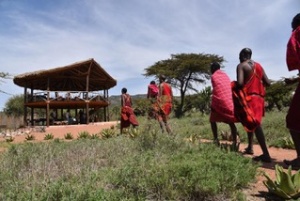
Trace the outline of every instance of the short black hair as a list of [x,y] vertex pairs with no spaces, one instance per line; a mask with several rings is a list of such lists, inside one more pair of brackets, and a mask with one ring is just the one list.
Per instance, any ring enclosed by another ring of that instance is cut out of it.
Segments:
[[122,88],[121,92],[122,90],[122,93],[127,93],[127,88]]
[[156,84],[154,80],[149,83],[151,84]]
[[240,52],[240,56],[239,54],[240,58],[242,58],[251,59],[252,54],[252,50],[249,48],[243,48]]
[[300,27],[300,13],[299,13],[293,18],[292,22],[291,26],[292,24],[292,29],[295,30],[299,25]]

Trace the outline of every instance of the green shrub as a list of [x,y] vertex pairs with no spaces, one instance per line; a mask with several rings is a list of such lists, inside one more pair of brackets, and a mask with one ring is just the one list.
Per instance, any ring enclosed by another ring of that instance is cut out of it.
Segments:
[[35,140],[35,136],[32,134],[27,134],[25,138],[27,141],[31,141]]
[[64,138],[68,140],[72,140],[74,138],[72,134],[73,133],[66,133],[64,136]]
[[79,133],[77,139],[86,139],[90,138],[90,136],[89,132],[85,131],[83,131]]
[[7,142],[13,142],[14,141],[14,137],[11,136],[7,138],[4,140]]
[[44,136],[44,140],[50,140],[54,139],[54,135],[51,133],[49,133]]
[[92,134],[90,137],[90,139],[99,139],[100,138],[98,134]]
[[101,137],[104,139],[113,138],[111,137],[115,136],[115,130],[113,129],[103,129],[101,132]]

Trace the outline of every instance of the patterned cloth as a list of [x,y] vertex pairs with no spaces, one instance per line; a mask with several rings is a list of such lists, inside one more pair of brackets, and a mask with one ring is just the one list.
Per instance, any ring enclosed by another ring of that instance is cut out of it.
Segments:
[[167,121],[172,110],[172,89],[170,85],[164,82],[160,84],[160,91],[158,99],[156,106],[158,108],[157,117],[159,121],[162,120],[165,122]]
[[122,94],[121,99],[122,97],[122,105],[123,103],[121,110],[121,129],[129,127],[130,125],[137,126],[139,125],[135,115],[132,108],[130,107],[132,106],[131,101],[132,103],[131,98],[129,94]]
[[246,82],[246,83],[242,89],[238,89],[236,82],[232,82],[233,97],[235,110],[235,116],[242,124],[247,132],[252,132],[261,124],[262,118],[264,115],[264,103],[265,89],[262,82],[263,73],[263,69],[259,63],[254,62],[253,72],[249,79]]
[[155,84],[150,84],[149,83],[148,88],[147,98],[156,98],[158,94],[159,90],[158,86]]
[[234,108],[232,96],[231,83],[230,79],[226,73],[220,70],[216,70],[211,77],[212,86],[213,88],[211,102],[211,108],[210,121],[213,122],[223,122],[228,123],[233,122],[235,121],[234,112]]
[[[287,54],[287,58],[286,58],[289,71],[293,70],[298,69],[300,70],[300,26],[295,30],[294,30],[288,43]],[[296,131],[300,132],[300,126],[299,122],[300,114],[300,84],[298,84],[298,86],[296,90],[290,105],[288,113],[286,117],[286,124],[287,128]]]
[[287,66],[289,71],[296,70],[300,70],[300,26],[295,30],[293,31],[291,36],[289,40],[287,45],[286,60]]

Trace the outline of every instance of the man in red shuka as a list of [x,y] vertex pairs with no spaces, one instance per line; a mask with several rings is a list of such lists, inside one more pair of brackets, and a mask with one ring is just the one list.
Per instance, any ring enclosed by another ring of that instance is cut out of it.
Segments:
[[165,127],[167,132],[170,134],[172,133],[171,129],[168,123],[169,116],[171,112],[172,108],[173,96],[171,85],[166,82],[165,83],[166,77],[163,75],[162,74],[159,78],[159,83],[160,81],[159,87],[159,91],[157,103],[158,105],[158,109],[157,118],[161,128],[163,132]]
[[[293,160],[284,160],[284,163],[290,166],[294,169],[300,169],[300,121],[299,123],[300,115],[300,83],[298,86],[293,97],[288,113],[286,117],[286,125],[290,132],[293,141],[295,146],[297,157]],[[286,58],[287,66],[289,71],[298,70],[299,73],[297,78],[291,79],[288,78],[284,80],[288,84],[299,82],[300,78],[299,79],[300,69],[300,12],[292,19],[292,34],[289,40],[287,47],[287,51]]]
[[[264,86],[270,86],[270,81],[264,71],[264,70],[260,64],[252,60],[251,61],[252,52],[250,48],[245,48],[240,51],[239,57],[240,63],[237,67],[237,83],[238,87],[245,91],[247,96],[249,108],[252,109],[254,116],[259,124],[254,130],[255,135],[262,150],[263,154],[259,156],[253,158],[254,161],[271,162],[271,158],[265,141],[265,137],[261,125],[262,118],[264,115],[264,102],[265,90]],[[253,149],[253,132],[247,132],[248,136],[248,142],[249,144],[245,151],[251,153]]]

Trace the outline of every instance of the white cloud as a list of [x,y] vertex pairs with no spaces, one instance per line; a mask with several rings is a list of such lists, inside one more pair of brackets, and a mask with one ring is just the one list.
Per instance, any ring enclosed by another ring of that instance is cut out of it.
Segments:
[[[235,79],[235,69],[238,62],[238,52],[244,47],[250,47],[253,51],[253,58],[264,66],[269,78],[276,79],[293,74],[287,71],[285,63],[285,54],[286,44],[291,32],[290,23],[292,18],[299,10],[300,2],[296,0],[275,0],[271,2],[267,0],[256,0],[248,1],[234,0],[228,1],[218,0],[214,1],[208,0],[201,1],[195,0],[186,1],[182,0],[160,0],[146,1],[132,0],[124,1],[88,0],[84,1],[78,0],[57,0],[42,2],[34,0],[18,0],[14,1],[2,0],[0,4],[0,54],[0,71],[16,74],[66,65],[92,57],[118,81],[118,85],[110,91],[110,94],[120,94],[121,87],[127,87],[131,94],[145,93],[145,89],[150,80],[143,77],[144,69],[157,61],[168,58],[175,53],[210,53],[222,55],[227,61],[225,70],[231,78]],[[16,86],[11,81],[0,85],[1,91],[9,88],[12,93],[18,94],[23,92],[21,88]],[[0,108],[7,101],[7,96],[0,96]]]

